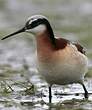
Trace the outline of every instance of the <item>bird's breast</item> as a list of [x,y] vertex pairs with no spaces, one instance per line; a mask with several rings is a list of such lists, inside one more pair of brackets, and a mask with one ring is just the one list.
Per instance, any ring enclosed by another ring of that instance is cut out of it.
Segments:
[[75,82],[75,83],[78,82],[82,82],[85,74],[87,71],[87,67],[88,61],[86,56],[80,52],[78,50],[75,45],[71,44],[73,43],[68,43],[68,41],[64,39],[59,39],[57,40],[56,38],[57,42],[57,49],[54,49],[52,43],[51,45],[50,39],[47,38],[49,37],[45,37],[41,36],[43,37],[38,37],[37,40],[37,49],[38,65],[38,69],[40,74],[45,78],[48,83],[53,84],[67,84]]
[[84,76],[87,71],[87,67],[88,61],[86,56],[79,52],[75,46],[71,44],[67,44],[67,46],[63,49],[55,50],[57,51],[52,50],[48,50],[47,49],[46,54],[44,50],[39,52],[38,53],[38,59],[39,69],[40,73],[44,76],[47,81],[47,82],[51,83],[60,84],[64,84],[80,81],[82,80]]

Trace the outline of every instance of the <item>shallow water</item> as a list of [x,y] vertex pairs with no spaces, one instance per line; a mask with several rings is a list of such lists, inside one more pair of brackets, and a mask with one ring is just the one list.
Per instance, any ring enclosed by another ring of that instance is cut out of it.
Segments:
[[38,74],[36,67],[36,49],[34,40],[32,35],[26,34],[15,35],[17,36],[0,42],[0,110],[13,110],[11,109],[18,110],[52,110],[92,110],[92,77],[92,68],[91,70],[92,62],[92,28],[92,1],[90,0],[76,0],[78,1],[70,0],[25,0],[0,0],[0,36],[1,38],[6,35],[24,26],[26,19],[30,16],[34,14],[42,14],[48,17],[50,21],[56,36],[63,37],[64,37],[73,41],[79,41],[82,45],[86,47],[87,51],[87,55],[89,59],[89,71],[86,76],[85,80],[85,84],[89,92],[89,100],[84,100],[83,94],[83,90],[81,86],[82,85],[77,84],[62,86],[60,86],[54,85],[52,89],[53,96],[51,106],[48,102],[48,89],[47,84]]

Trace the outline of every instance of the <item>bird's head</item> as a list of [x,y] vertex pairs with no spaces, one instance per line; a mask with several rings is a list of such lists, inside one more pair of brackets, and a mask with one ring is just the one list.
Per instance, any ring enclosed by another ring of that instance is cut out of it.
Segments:
[[25,25],[25,32],[27,32],[31,33],[35,35],[40,34],[47,30],[47,27],[48,21],[46,17],[41,15],[35,15],[29,18],[28,19]]
[[24,32],[26,32],[34,34],[35,36],[41,34],[47,30],[48,30],[49,35],[50,34],[53,34],[53,32],[49,22],[45,16],[41,15],[36,15],[29,17],[25,24],[25,26],[21,29],[13,33],[8,35],[1,39],[3,40],[14,35]]
[[43,33],[47,34],[47,37],[49,37],[51,41],[51,43],[55,46],[56,45],[53,31],[50,24],[48,20],[45,16],[41,15],[33,15],[35,16],[31,16],[30,19],[29,17],[24,26],[24,27],[17,31],[6,36],[1,39],[2,40],[6,39],[7,38],[15,35],[23,32],[27,32],[32,34],[36,36],[43,35]]

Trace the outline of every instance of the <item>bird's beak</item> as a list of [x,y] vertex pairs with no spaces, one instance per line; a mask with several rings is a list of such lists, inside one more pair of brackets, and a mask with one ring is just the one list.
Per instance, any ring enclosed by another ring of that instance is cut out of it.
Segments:
[[7,38],[20,33],[25,32],[25,27],[23,27],[23,28],[13,33],[6,36],[1,39],[2,40],[6,39]]

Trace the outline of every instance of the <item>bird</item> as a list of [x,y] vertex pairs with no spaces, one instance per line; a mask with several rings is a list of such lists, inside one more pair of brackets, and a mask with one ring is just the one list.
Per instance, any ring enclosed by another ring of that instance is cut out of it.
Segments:
[[88,99],[88,92],[85,85],[84,84],[84,77],[88,70],[88,59],[85,53],[85,49],[78,43],[72,42],[66,39],[61,37],[59,38],[56,37],[54,33],[51,25],[47,17],[43,15],[34,15],[30,17],[29,17],[26,22],[23,28],[22,28],[17,31],[2,38],[1,40],[3,40],[14,35],[24,32],[26,32],[34,35],[36,41],[37,47],[37,51],[38,69],[39,73],[44,79],[48,84],[49,98],[49,103],[53,102],[52,101],[52,85],[56,84],[57,85],[64,85],[76,83],[81,84],[84,90],[84,95],[85,99]]

